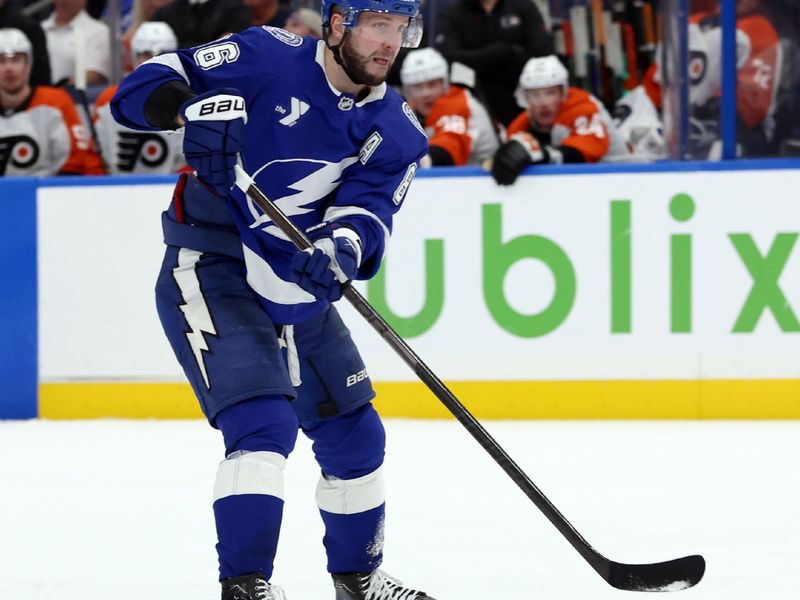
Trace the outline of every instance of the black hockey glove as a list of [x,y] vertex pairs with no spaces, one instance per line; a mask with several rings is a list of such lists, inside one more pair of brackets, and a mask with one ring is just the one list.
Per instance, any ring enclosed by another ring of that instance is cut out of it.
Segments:
[[541,147],[535,137],[528,133],[520,132],[513,135],[510,140],[500,147],[494,157],[491,173],[496,182],[500,185],[510,185],[514,183],[522,170],[529,165],[547,161],[547,154]]
[[180,109],[180,114],[185,123],[183,148],[187,164],[197,171],[197,177],[223,195],[229,193],[235,181],[234,167],[239,153],[243,151],[245,140],[245,125],[247,117],[244,100],[237,89],[217,89],[195,97],[183,104]]

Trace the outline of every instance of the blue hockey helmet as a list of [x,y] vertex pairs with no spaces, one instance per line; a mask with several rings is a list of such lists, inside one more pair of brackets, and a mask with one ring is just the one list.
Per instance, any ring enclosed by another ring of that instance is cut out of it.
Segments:
[[349,29],[356,27],[360,12],[368,12],[394,14],[408,17],[409,22],[403,38],[402,47],[417,48],[421,40],[423,28],[420,10],[420,0],[322,0],[322,16],[325,30],[329,29],[331,12],[334,6],[338,6],[342,10],[344,26]]

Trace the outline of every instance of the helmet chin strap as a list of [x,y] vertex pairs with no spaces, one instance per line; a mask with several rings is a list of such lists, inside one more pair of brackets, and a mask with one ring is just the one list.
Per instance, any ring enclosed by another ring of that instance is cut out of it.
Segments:
[[359,78],[348,66],[341,55],[340,48],[350,34],[349,30],[345,29],[345,31],[341,41],[336,45],[331,45],[328,40],[328,35],[325,35],[325,41],[326,45],[332,52],[334,59],[353,83],[357,85],[367,85],[364,81]]

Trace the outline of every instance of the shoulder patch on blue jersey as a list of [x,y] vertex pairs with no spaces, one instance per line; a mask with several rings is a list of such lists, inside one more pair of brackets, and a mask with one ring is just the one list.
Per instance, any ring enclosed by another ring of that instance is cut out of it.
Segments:
[[403,102],[402,107],[403,112],[420,133],[427,138],[425,132],[416,116],[414,112],[410,107],[407,102]]
[[294,47],[300,46],[303,42],[303,38],[295,34],[280,28],[269,26],[262,26],[262,28],[274,37],[285,44]]
[[240,55],[240,51],[238,45],[232,41],[225,41],[220,43],[217,43],[199,48],[194,52],[194,59],[197,65],[206,70],[214,68],[226,63],[231,63],[236,61]]

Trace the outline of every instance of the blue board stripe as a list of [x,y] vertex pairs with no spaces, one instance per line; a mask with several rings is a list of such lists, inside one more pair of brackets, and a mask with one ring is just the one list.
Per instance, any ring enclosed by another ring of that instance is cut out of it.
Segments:
[[0,418],[5,419],[33,418],[37,416],[38,370],[37,281],[36,187],[37,182],[34,178],[4,179],[0,188]]

